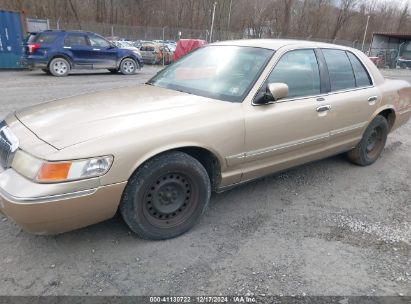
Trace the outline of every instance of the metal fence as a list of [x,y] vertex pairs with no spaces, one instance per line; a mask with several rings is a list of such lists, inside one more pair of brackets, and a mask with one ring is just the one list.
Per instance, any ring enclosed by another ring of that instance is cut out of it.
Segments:
[[[160,27],[136,26],[90,22],[83,22],[80,24],[73,21],[49,20],[50,29],[75,30],[82,30],[95,32],[105,37],[115,37],[119,39],[132,40],[179,40],[180,38],[187,39],[202,39],[208,41],[210,40],[210,33],[209,29],[192,29],[182,28]],[[358,40],[354,41],[350,41],[338,39],[327,39],[312,37],[284,36],[279,33],[264,33],[260,35],[253,35],[252,32],[246,30],[242,31],[217,31],[213,33],[212,41],[216,41],[238,39],[267,38],[300,39],[323,42],[331,43],[362,49],[362,45]],[[369,46],[367,43],[364,47],[364,51],[368,50]]]

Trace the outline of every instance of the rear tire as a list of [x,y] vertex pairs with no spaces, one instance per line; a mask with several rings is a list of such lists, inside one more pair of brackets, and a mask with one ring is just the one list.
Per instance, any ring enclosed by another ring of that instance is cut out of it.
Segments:
[[389,126],[387,121],[385,117],[378,115],[374,119],[369,125],[365,131],[362,139],[355,148],[347,153],[349,160],[355,164],[362,166],[367,166],[372,164],[378,159],[382,152],[384,148],[387,138],[389,130]]
[[131,58],[126,58],[121,61],[120,68],[121,73],[125,75],[131,75],[135,73],[140,67],[138,62]]
[[59,77],[63,77],[68,75],[70,71],[70,65],[68,61],[66,59],[62,58],[55,58],[50,62],[49,66],[49,70],[52,75]]
[[145,239],[158,240],[167,239],[179,236],[192,228],[204,212],[210,200],[211,188],[209,176],[201,163],[192,157],[182,152],[170,152],[158,156],[148,161],[134,173],[125,189],[120,207],[120,213],[130,229],[140,237]]

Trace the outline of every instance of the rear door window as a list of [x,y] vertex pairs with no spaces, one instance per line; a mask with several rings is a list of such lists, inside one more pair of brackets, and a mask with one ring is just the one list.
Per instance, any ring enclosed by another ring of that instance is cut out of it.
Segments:
[[328,69],[330,78],[331,86],[331,91],[337,91],[347,89],[355,88],[356,86],[354,74],[352,66],[350,61],[345,51],[341,50],[327,49],[323,49],[322,52],[323,52]]
[[361,87],[373,85],[370,77],[363,65],[355,55],[349,52],[347,52],[347,54],[352,65],[354,72],[356,84],[357,87]]
[[50,44],[54,42],[57,38],[59,36],[55,33],[42,33],[35,35],[35,36],[32,42],[34,43],[45,44]]
[[64,42],[65,46],[87,46],[88,44],[87,38],[85,35],[77,34],[68,34],[66,37]]

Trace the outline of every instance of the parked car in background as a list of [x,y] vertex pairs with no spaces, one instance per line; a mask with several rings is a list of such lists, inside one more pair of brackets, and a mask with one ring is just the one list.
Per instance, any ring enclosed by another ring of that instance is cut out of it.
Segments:
[[119,48],[124,49],[132,50],[133,51],[141,56],[141,54],[139,48],[134,45],[133,44],[132,42],[128,41],[109,41],[113,44]]
[[174,51],[171,50],[169,45],[160,45],[160,50],[162,54],[162,58],[161,62],[164,62],[164,64],[169,64],[172,62],[173,62]]
[[197,39],[180,39],[177,43],[177,45],[174,53],[173,60],[175,61],[196,49],[201,47],[207,44],[207,42],[203,40]]
[[411,41],[404,43],[400,49],[399,55],[397,60],[396,65],[401,68],[411,68]]
[[219,192],[248,181],[298,165],[345,152],[352,162],[360,166],[371,165],[379,158],[390,132],[407,123],[411,116],[411,85],[406,81],[385,79],[366,55],[356,49],[330,44],[291,40],[268,40],[260,39],[222,42],[206,46],[191,53],[158,73],[145,84],[73,97],[39,105],[12,113],[0,125],[0,177],[0,211],[28,231],[41,234],[54,234],[82,227],[111,218],[119,211],[129,228],[142,238],[165,239],[178,236],[192,228],[207,208],[212,190]]
[[170,52],[174,53],[176,49],[176,44],[170,43],[166,43],[168,44],[165,44],[168,48],[170,51]]
[[100,36],[92,32],[76,31],[64,31],[48,30],[31,35],[25,46],[25,54],[22,59],[32,68],[40,68],[45,72],[59,77],[68,75],[71,69],[107,69],[114,74],[119,71],[123,74],[128,75],[133,74],[143,66],[143,61],[141,56],[138,51],[127,49],[119,48]]
[[168,64],[172,62],[173,56],[173,52],[171,52],[169,48],[165,45],[160,44],[156,43],[143,43],[143,44],[140,49],[141,55],[143,59],[144,63],[154,64],[158,64],[163,63],[163,59],[166,64]]

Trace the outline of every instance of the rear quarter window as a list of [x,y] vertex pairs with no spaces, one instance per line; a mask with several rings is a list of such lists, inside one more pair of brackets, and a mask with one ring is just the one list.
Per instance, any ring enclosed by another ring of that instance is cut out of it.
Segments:
[[353,70],[354,70],[356,85],[358,87],[370,86],[372,83],[371,78],[363,65],[355,55],[349,52],[347,52],[347,54],[352,65]]
[[32,41],[34,43],[45,43],[47,44],[52,43],[57,39],[58,35],[54,33],[40,33],[35,36]]

